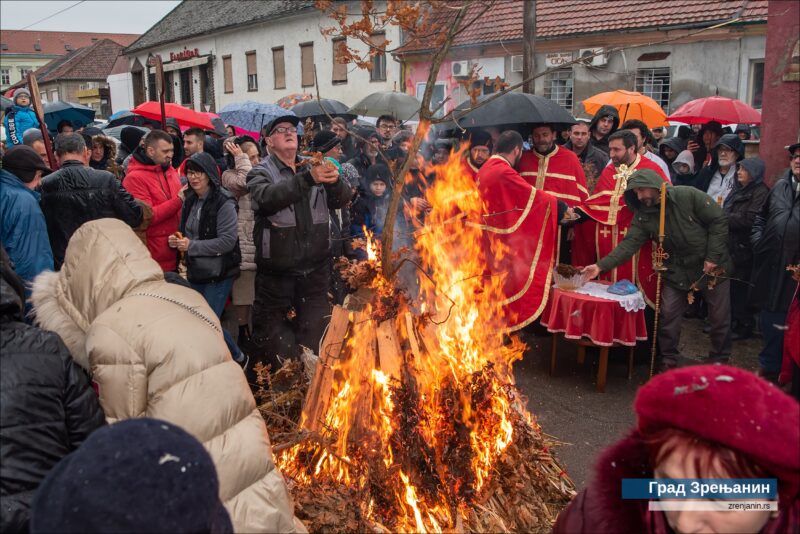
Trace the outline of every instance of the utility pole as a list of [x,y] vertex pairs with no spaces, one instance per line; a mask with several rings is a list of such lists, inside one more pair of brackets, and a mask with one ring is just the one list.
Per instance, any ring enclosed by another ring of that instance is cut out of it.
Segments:
[[[536,0],[524,0],[523,23],[523,80],[527,80],[535,74],[535,49],[536,27]],[[522,92],[534,94],[534,80],[529,80],[524,83]]]

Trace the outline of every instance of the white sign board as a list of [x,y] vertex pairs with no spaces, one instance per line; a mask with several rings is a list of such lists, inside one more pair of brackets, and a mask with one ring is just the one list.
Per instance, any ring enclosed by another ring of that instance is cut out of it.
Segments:
[[554,52],[552,53],[547,53],[545,56],[545,67],[550,68],[559,67],[573,60],[573,56],[572,52]]

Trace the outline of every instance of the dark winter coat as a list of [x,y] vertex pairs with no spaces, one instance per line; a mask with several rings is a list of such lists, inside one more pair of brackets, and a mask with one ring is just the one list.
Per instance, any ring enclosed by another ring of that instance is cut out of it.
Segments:
[[[590,143],[600,149],[607,153],[609,152],[608,141],[609,135],[617,130],[620,124],[620,119],[618,111],[615,107],[608,105],[602,105],[592,119],[589,126],[590,136]],[[599,140],[594,137],[594,132],[600,119],[607,116],[611,116],[613,120],[613,126],[610,133]]]
[[[599,176],[610,161],[609,154],[591,142],[589,142],[581,154],[577,154],[584,170],[587,182],[587,187],[591,195],[592,192]],[[571,141],[568,140],[563,146],[568,149],[574,152]]]
[[254,237],[256,248],[256,262],[260,271],[288,275],[304,275],[314,271],[331,259],[330,221],[330,209],[345,208],[352,195],[350,186],[342,178],[333,184],[320,185],[314,182],[309,169],[304,167],[296,173],[272,154],[251,170],[247,178],[247,184],[256,214]]
[[716,147],[722,144],[730,147],[736,151],[739,156],[738,159],[741,160],[744,154],[744,145],[739,137],[734,134],[726,134],[721,137],[715,146],[713,151],[711,163],[707,166],[702,168],[698,171],[694,180],[694,186],[702,191],[707,192],[709,188],[711,181],[715,174],[719,169],[719,162]]
[[[236,201],[233,194],[221,187],[219,174],[215,159],[206,152],[200,152],[191,156],[189,160],[199,165],[208,176],[210,188],[202,202],[198,224],[199,235],[193,235],[187,228],[187,222],[200,199],[191,187],[186,190],[181,216],[180,232],[191,240],[186,254],[187,276],[190,282],[200,284],[220,281],[238,275],[240,270],[241,256],[238,237],[238,222],[236,214]],[[194,268],[200,258],[209,258],[211,257],[221,257],[223,268],[221,276],[211,278],[200,277]],[[222,213],[227,210],[227,217]]]
[[81,161],[67,160],[62,164],[61,168],[43,179],[41,183],[41,205],[46,221],[56,269],[60,269],[70,237],[84,222],[104,218],[117,218],[132,227],[138,227],[142,222],[143,210],[131,194],[126,191],[112,173],[85,167]]
[[[669,168],[670,174],[670,179],[673,184],[676,184],[676,179],[680,179],[677,173],[673,167],[673,163],[679,154],[687,148],[687,142],[679,137],[671,137],[661,142],[659,146],[659,155],[665,162]],[[667,147],[676,152],[676,158],[670,159],[666,158],[663,148]]]
[[[664,274],[665,283],[675,289],[688,292],[691,285],[703,277],[704,261],[710,261],[724,268],[726,274],[730,275],[732,268],[727,248],[728,224],[722,209],[704,193],[690,186],[672,186],[667,183],[664,250],[670,255],[664,264],[667,270]],[[659,232],[659,222],[660,206],[645,207],[639,202],[634,188],[641,187],[659,189],[664,182],[657,172],[647,170],[635,172],[628,181],[625,197],[626,205],[635,212],[632,223],[623,241],[607,256],[599,261],[598,265],[602,271],[609,271],[633,257],[648,240],[656,240]]]
[[23,322],[23,305],[22,282],[11,269],[6,254],[2,250],[0,264],[0,385],[0,532],[27,531],[31,505],[35,490],[53,466],[62,458],[77,448],[92,431],[105,424],[105,418],[86,374],[72,359],[68,351],[57,334],[28,325]]
[[752,246],[750,238],[756,217],[761,211],[769,193],[769,188],[763,183],[764,163],[760,158],[751,158],[742,161],[740,165],[747,169],[753,180],[743,187],[737,180],[733,189],[723,204],[723,209],[728,218],[729,224],[729,251],[734,265],[737,278],[748,280],[753,258]]
[[752,282],[755,284],[752,295],[753,304],[769,311],[785,313],[788,309],[797,284],[785,269],[787,265],[800,263],[800,200],[795,188],[797,184],[789,171],[773,187],[769,194],[761,212],[756,218],[751,237],[754,259]]

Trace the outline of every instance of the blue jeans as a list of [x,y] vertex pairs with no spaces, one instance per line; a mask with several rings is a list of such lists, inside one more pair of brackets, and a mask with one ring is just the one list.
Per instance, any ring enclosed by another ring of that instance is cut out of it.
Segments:
[[[227,299],[232,289],[234,278],[230,277],[221,281],[201,284],[191,283],[192,288],[199,292],[205,298],[217,317],[221,319]],[[241,351],[236,344],[228,331],[224,329],[222,331],[225,342],[229,349],[234,360],[241,360]]]
[[763,340],[763,344],[762,349],[759,355],[759,363],[761,367],[770,372],[777,373],[781,370],[783,352],[784,332],[780,327],[785,326],[787,313],[766,311],[762,310],[760,314],[760,324]]

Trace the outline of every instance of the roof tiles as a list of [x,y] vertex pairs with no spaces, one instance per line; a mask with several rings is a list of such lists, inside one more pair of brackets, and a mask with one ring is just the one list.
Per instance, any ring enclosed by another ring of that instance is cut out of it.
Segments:
[[[110,39],[124,46],[128,46],[140,36],[135,34],[96,33],[86,32],[66,32],[2,29],[0,33],[0,42],[8,47],[8,50],[2,50],[3,54],[27,54],[41,56],[63,55],[75,50],[88,46],[102,39]],[[35,49],[38,42],[40,50]]]
[[[692,25],[711,24],[738,16],[746,17],[748,22],[766,21],[768,0],[671,0],[667,2],[660,0],[538,0],[536,15],[536,33],[538,39],[553,39],[585,34],[632,30],[637,29],[677,27]],[[523,0],[500,0],[476,23],[471,25],[454,39],[453,46],[521,40],[523,36]],[[432,20],[444,24],[454,16],[452,11],[435,13]],[[477,3],[470,7],[466,20],[470,21],[481,8],[481,4]],[[426,46],[409,44],[401,52],[424,50]]]

